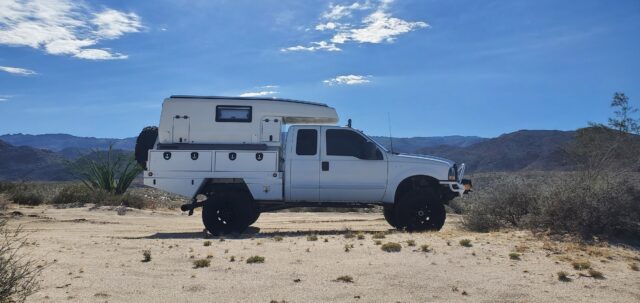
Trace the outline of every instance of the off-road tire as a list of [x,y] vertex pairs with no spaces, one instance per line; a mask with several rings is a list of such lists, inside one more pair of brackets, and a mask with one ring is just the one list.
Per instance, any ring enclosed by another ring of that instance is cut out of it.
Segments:
[[387,205],[389,204],[385,204],[383,207],[383,212],[385,220],[389,223],[388,224],[395,228],[397,228],[396,220],[395,217],[394,206],[393,204]]
[[255,202],[249,195],[242,193],[236,193],[232,192],[226,193],[225,192],[216,194],[204,201],[202,216],[203,224],[210,233],[214,235],[219,235],[237,233],[242,233],[252,222],[250,221],[257,218],[258,209]]
[[142,167],[146,170],[147,168],[146,164],[148,159],[148,152],[154,145],[157,139],[158,135],[158,128],[154,126],[148,126],[143,129],[139,135],[136,141],[135,150],[135,158],[138,163]]
[[396,201],[394,210],[395,216],[396,228],[408,231],[437,231],[441,229],[445,222],[446,218],[446,213],[445,208],[436,189],[431,187],[412,190],[405,193]]
[[259,210],[256,210],[254,215],[251,219],[250,221],[249,219],[249,226],[254,224],[258,219],[261,213]]

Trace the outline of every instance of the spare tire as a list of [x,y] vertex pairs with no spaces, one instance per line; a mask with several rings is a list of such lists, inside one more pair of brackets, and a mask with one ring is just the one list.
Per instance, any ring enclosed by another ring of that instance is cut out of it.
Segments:
[[136,141],[135,152],[135,158],[138,163],[142,167],[146,170],[147,169],[148,151],[153,148],[158,136],[158,128],[155,126],[148,126],[143,129],[139,135]]

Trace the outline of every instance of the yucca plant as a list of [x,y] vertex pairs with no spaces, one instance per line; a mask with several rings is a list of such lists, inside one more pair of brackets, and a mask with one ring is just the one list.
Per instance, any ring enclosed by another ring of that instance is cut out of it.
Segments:
[[116,154],[113,149],[113,145],[109,145],[107,152],[93,152],[96,156],[95,160],[88,157],[79,160],[73,165],[77,175],[86,186],[95,190],[102,190],[117,195],[121,195],[125,193],[137,175],[141,173],[142,169],[133,158],[128,158],[123,155]]

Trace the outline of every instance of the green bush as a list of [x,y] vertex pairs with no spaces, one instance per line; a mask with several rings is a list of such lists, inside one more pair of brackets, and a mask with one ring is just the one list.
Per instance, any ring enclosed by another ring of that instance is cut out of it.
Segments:
[[105,191],[112,194],[121,195],[125,193],[133,181],[143,170],[132,157],[127,157],[114,150],[110,145],[106,152],[96,151],[89,157],[84,157],[69,165],[70,167],[86,186],[92,189]]
[[28,205],[35,206],[44,203],[44,198],[43,196],[39,194],[34,192],[14,191],[10,196],[10,200],[17,204],[24,205]]
[[255,255],[257,256],[252,256],[247,259],[246,262],[248,264],[260,263],[264,263],[265,259],[264,257]]
[[107,194],[102,191],[96,191],[81,185],[66,185],[52,198],[51,202],[52,204],[87,203],[95,203],[97,204],[101,202],[106,198]]

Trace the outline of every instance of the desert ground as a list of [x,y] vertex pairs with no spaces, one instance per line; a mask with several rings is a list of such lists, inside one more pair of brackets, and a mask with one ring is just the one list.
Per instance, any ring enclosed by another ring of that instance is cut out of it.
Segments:
[[[28,302],[566,302],[640,302],[640,272],[633,270],[631,264],[640,262],[640,251],[623,244],[604,243],[585,245],[563,237],[553,237],[512,230],[490,233],[472,233],[460,229],[460,217],[450,215],[442,232],[402,233],[392,231],[379,213],[266,213],[243,235],[221,238],[208,236],[204,233],[199,214],[189,217],[177,210],[144,210],[128,209],[124,215],[119,215],[114,207],[91,207],[60,209],[49,206],[25,207],[14,205],[7,212],[10,226],[23,226],[30,240],[28,255],[46,264],[41,276],[41,290],[29,298]],[[572,262],[589,260],[590,267],[602,273],[603,277],[595,278],[586,270],[573,269]],[[376,242],[398,242],[402,247],[400,252],[384,252]],[[194,260],[209,259],[210,267],[194,268]],[[263,256],[264,263],[246,263],[251,256]],[[559,281],[557,274],[560,270],[568,273],[568,281]],[[144,249],[151,253],[150,262],[142,262]],[[470,248],[460,245],[461,239],[470,239]],[[383,239],[373,239],[377,232],[387,232]],[[339,281],[340,276],[351,276],[352,282]]]

